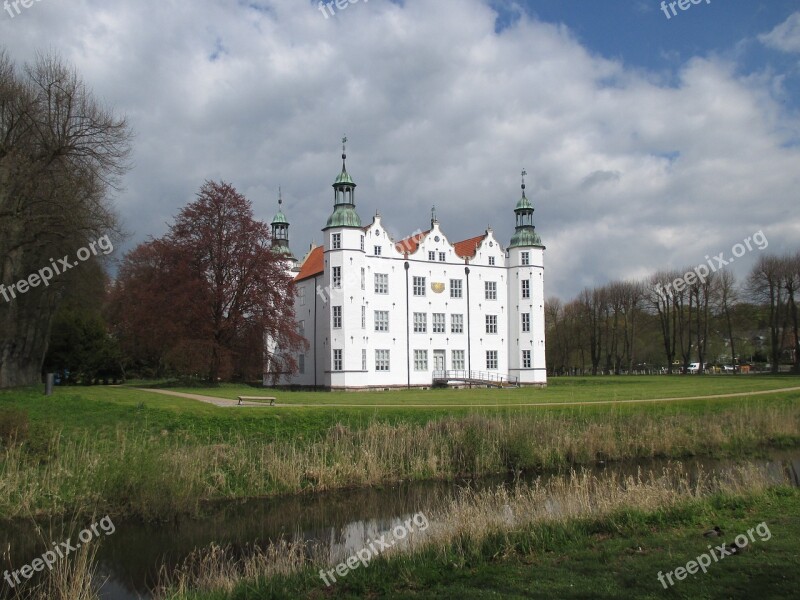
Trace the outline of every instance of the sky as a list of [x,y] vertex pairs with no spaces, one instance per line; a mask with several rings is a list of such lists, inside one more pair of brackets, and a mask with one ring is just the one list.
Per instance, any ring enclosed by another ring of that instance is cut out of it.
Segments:
[[[272,220],[281,186],[294,254],[301,257],[317,242],[333,204],[333,182],[341,167],[341,138],[347,134],[348,171],[356,182],[356,207],[365,225],[378,211],[395,240],[429,226],[432,207],[451,242],[481,234],[489,226],[506,244],[512,235],[523,168],[538,230],[545,244],[546,294],[568,300],[585,287],[699,265],[722,253],[727,263],[738,250],[737,262],[723,266],[742,278],[760,253],[800,251],[800,2],[796,0],[701,0],[698,4],[641,0],[359,0],[340,0],[329,8],[306,0],[34,0],[28,8],[0,3],[0,44],[20,66],[42,52],[56,52],[74,66],[100,101],[127,118],[133,132],[131,168],[113,202],[130,237],[114,252],[116,257],[150,237],[158,237],[207,180],[229,181],[252,202],[257,219]],[[735,247],[761,231],[765,243]]]

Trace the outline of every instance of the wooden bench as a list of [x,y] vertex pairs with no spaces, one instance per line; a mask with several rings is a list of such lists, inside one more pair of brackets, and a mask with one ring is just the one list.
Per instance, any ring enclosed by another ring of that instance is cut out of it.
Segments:
[[244,401],[252,401],[256,402],[263,401],[269,401],[269,406],[275,406],[276,397],[250,396],[238,396],[238,405],[242,405]]

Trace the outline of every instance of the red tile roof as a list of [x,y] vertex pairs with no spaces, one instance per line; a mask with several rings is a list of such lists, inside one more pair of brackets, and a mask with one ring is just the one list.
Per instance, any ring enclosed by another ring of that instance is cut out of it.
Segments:
[[302,281],[320,274],[324,273],[324,250],[323,246],[316,246],[309,254],[301,266],[300,271],[297,275],[294,280],[296,282]]
[[487,236],[487,234],[484,234],[462,241],[454,243],[454,247],[455,253],[462,258],[471,258],[475,256],[477,248]]
[[416,252],[419,246],[419,242],[430,233],[431,229],[427,231],[413,235],[396,243],[396,248],[398,252],[412,254]]

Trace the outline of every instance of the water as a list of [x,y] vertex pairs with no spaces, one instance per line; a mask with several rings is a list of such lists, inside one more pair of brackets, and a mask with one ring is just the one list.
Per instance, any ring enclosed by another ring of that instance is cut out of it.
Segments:
[[[417,512],[428,514],[454,497],[461,486],[468,485],[480,489],[513,483],[507,479],[494,477],[453,483],[428,482],[282,498],[227,502],[216,507],[202,520],[181,519],[165,524],[143,524],[137,521],[114,520],[115,532],[107,537],[100,528],[98,546],[100,593],[102,600],[134,600],[150,598],[148,591],[155,583],[160,569],[178,564],[194,550],[214,543],[224,546],[230,545],[235,553],[255,543],[262,547],[276,540],[303,540],[323,545],[332,565],[342,560]],[[71,530],[62,522],[40,525],[39,529],[28,523],[5,525],[0,532],[0,551],[3,555],[1,569],[17,569],[38,557],[55,542],[76,541],[78,531],[90,525],[92,521],[74,523]],[[738,464],[749,463],[755,465],[777,482],[788,481],[800,487],[800,451],[770,453],[768,459],[740,461],[719,461],[708,459],[690,459],[681,461],[690,477],[701,469],[706,474]],[[596,465],[592,470],[600,478],[616,475],[632,475],[641,467],[658,471],[669,462],[657,460]],[[0,579],[0,598],[10,587]],[[560,475],[548,472],[543,479]]]

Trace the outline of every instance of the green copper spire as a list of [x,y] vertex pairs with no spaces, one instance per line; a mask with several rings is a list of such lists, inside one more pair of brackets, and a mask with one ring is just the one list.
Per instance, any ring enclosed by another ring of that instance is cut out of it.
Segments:
[[282,192],[279,186],[278,212],[274,217],[271,224],[272,234],[272,251],[285,255],[290,258],[294,258],[289,246],[289,223],[281,208],[282,206]]
[[534,207],[526,196],[526,191],[525,177],[528,173],[523,168],[522,175],[522,197],[518,202],[514,211],[516,216],[516,227],[509,247],[542,246],[542,242],[539,236],[535,231],[533,220]]
[[361,220],[355,209],[354,193],[356,185],[346,170],[346,146],[347,138],[345,135],[342,140],[343,147],[342,156],[343,163],[341,172],[337,177],[333,184],[335,196],[334,210],[327,222],[325,229],[336,227],[362,227]]

